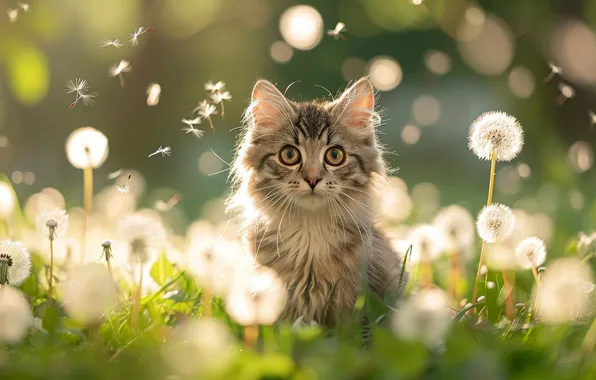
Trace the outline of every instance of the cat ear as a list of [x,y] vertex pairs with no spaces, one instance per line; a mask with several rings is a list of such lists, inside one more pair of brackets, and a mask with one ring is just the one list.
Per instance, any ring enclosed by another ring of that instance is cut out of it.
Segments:
[[374,112],[375,96],[374,89],[368,78],[361,78],[344,92],[339,99],[332,103],[333,112],[339,120],[339,124],[352,128],[370,127],[374,124],[372,122],[376,115]]
[[255,85],[253,89],[250,113],[252,115],[254,126],[261,127],[278,127],[285,121],[292,118],[295,114],[293,107],[281,92],[270,82],[266,80],[259,80]]

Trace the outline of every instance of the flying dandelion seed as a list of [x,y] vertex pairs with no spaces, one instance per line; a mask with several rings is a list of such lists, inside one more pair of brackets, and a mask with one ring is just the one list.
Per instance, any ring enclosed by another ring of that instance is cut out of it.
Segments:
[[199,139],[204,135],[204,131],[194,128],[194,125],[197,125],[201,123],[201,119],[202,118],[198,117],[194,119],[186,119],[184,118],[180,121],[188,126],[181,129],[186,132],[186,134],[192,133],[197,139]]
[[121,185],[116,185],[116,191],[119,193],[124,194],[128,194],[130,190],[130,187],[128,183],[130,179],[132,176],[132,174],[129,174],[127,179],[124,185],[120,186]]
[[347,31],[346,25],[342,22],[338,22],[333,30],[328,30],[327,32],[328,36],[330,36],[337,40],[341,39],[343,41],[345,40],[345,36],[342,33]]
[[29,4],[23,3],[19,3],[21,2],[17,3],[17,6],[23,10],[23,11],[28,12],[30,8]]
[[555,75],[560,74],[561,74],[562,71],[560,67],[551,62],[549,64],[551,71],[545,78],[545,82],[549,82],[553,79]]
[[214,84],[213,82],[209,81],[204,85],[205,90],[210,92],[213,93],[222,91],[225,87],[225,83],[221,81],[218,81],[218,82]]
[[483,208],[478,217],[476,224],[478,234],[485,242],[490,243],[501,242],[511,234],[515,225],[515,218],[513,213],[509,207],[496,203]]
[[232,97],[229,91],[218,91],[211,94],[210,97],[214,104],[221,104],[221,112],[222,120],[225,116],[224,101],[231,101]]
[[134,32],[130,34],[129,42],[132,46],[136,46],[139,45],[139,37],[144,34],[150,32],[154,30],[153,28],[149,28],[139,27],[139,28],[134,31]]
[[168,211],[178,204],[179,200],[180,201],[181,197],[179,194],[175,194],[166,202],[159,200],[155,203],[155,208],[160,211],[164,211],[162,212]]
[[488,112],[483,114],[473,122],[470,128],[468,140],[468,146],[479,158],[489,160],[494,159],[498,161],[510,161],[518,155],[523,146],[523,131],[519,123],[516,118],[500,111]]
[[7,10],[7,12],[8,18],[11,23],[16,21],[18,17],[19,11],[18,7],[14,9],[11,9]]
[[557,98],[556,101],[558,105],[562,105],[564,103],[569,99],[573,98],[575,95],[575,89],[567,84],[561,83],[560,82],[559,87],[560,94]]
[[31,272],[31,258],[29,252],[21,242],[6,240],[2,240],[0,243],[0,284],[9,284],[13,286],[19,286],[28,278]]
[[156,106],[159,102],[161,91],[161,87],[159,84],[155,83],[151,83],[148,87],[146,92],[148,97],[146,102],[148,106]]
[[23,293],[19,290],[11,287],[2,287],[0,290],[0,316],[0,342],[13,343],[19,342],[27,333],[30,327],[33,322],[33,318],[30,305]]
[[69,223],[69,217],[65,210],[57,208],[53,210],[39,215],[36,222],[37,231],[42,235],[51,240],[57,239],[61,237],[65,236]]
[[171,155],[171,148],[169,147],[162,148],[160,145],[159,148],[154,152],[147,157],[151,157],[158,154],[162,154],[162,157],[169,156]]
[[119,76],[121,87],[124,87],[124,80],[123,73],[131,72],[132,68],[129,62],[125,60],[121,60],[119,63],[114,65],[110,67],[109,72],[110,76],[113,77]]
[[217,110],[215,106],[211,104],[209,104],[206,100],[202,100],[199,104],[193,111],[194,114],[194,112],[198,112],[199,116],[203,118],[208,120],[210,124],[211,131],[214,132],[216,131],[212,122],[211,115],[217,114]]
[[110,37],[102,37],[99,45],[102,48],[106,48],[104,47],[112,46],[119,49],[123,46],[123,42],[122,44],[119,39],[112,40]]
[[74,108],[80,99],[85,106],[89,106],[94,102],[94,98],[97,97],[97,93],[88,93],[89,88],[89,84],[86,80],[79,78],[74,79],[76,80],[68,80],[66,83],[66,94],[76,93],[75,102],[71,103],[70,108]]

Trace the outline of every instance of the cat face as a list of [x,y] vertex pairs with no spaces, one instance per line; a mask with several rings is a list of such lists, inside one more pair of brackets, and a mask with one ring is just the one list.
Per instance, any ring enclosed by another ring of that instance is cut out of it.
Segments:
[[384,167],[375,135],[374,91],[368,79],[362,79],[351,87],[336,101],[329,103],[298,103],[288,100],[268,81],[258,81],[254,88],[251,105],[247,111],[248,131],[241,145],[236,165],[240,166],[250,194],[256,199],[256,203],[273,207],[286,204],[313,210],[331,206],[336,203],[361,197],[367,191],[372,173],[383,173]]

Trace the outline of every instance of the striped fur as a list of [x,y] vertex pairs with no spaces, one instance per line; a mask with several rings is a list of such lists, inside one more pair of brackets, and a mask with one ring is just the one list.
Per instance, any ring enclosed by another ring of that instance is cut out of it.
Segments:
[[[351,310],[361,290],[363,281],[362,274],[366,273],[368,285],[381,296],[387,291],[399,291],[402,284],[398,284],[402,267],[400,259],[387,240],[373,224],[374,219],[372,203],[377,183],[385,179],[385,166],[375,132],[374,91],[367,79],[361,79],[333,103],[298,103],[287,100],[270,82],[260,81],[254,86],[252,102],[246,113],[247,129],[240,141],[233,169],[235,190],[230,199],[229,208],[240,212],[246,248],[259,264],[273,268],[287,284],[288,300],[282,317],[293,320],[302,317],[307,322],[330,323],[335,314]],[[347,156],[345,162],[338,166],[329,165],[324,159],[325,153],[330,147],[341,147]],[[280,158],[280,150],[289,145],[298,148],[301,158],[300,162],[292,166],[285,165]],[[314,176],[321,180],[312,190],[305,179]]]

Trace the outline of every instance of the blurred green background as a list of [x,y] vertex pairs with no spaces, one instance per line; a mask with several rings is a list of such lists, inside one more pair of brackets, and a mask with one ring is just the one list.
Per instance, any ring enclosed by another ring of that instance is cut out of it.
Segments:
[[[514,162],[498,164],[496,201],[548,215],[554,223],[553,245],[562,248],[570,234],[596,226],[596,178],[592,164],[596,133],[589,112],[596,109],[594,93],[596,66],[596,3],[592,0],[486,0],[338,0],[332,1],[234,0],[48,0],[28,2],[28,12],[21,11],[12,23],[4,12],[0,18],[0,170],[12,178],[21,201],[45,187],[55,187],[65,195],[68,206],[82,205],[82,172],[69,165],[63,148],[67,137],[76,127],[93,126],[108,136],[110,153],[106,162],[96,172],[96,189],[112,183],[106,175],[121,168],[139,170],[148,186],[140,205],[149,206],[165,194],[181,193],[178,216],[188,222],[204,213],[206,201],[228,193],[227,174],[207,175],[226,168],[211,152],[211,148],[228,163],[232,160],[235,140],[255,80],[268,78],[282,90],[296,81],[286,93],[292,99],[330,98],[325,88],[334,95],[359,76],[370,74],[375,84],[388,90],[380,92],[379,105],[383,119],[381,139],[391,152],[387,158],[412,190],[420,183],[433,183],[418,188],[438,205],[460,203],[476,213],[485,201],[490,163],[479,161],[467,148],[468,125],[484,111],[501,110],[518,117],[526,132],[524,152]],[[226,106],[226,118],[214,117],[216,133],[207,132],[200,141],[183,133],[181,120],[207,95],[203,86],[207,80],[224,81],[233,98]],[[295,49],[280,30],[280,18],[289,7],[300,4],[310,5],[322,16],[322,26],[309,19],[289,33],[310,33],[314,46],[308,50]],[[64,93],[65,81],[84,77],[98,96],[93,106],[68,108],[74,97]],[[122,59],[130,61],[133,70],[125,75],[125,87],[108,75],[108,67]],[[162,92],[158,106],[146,106],[146,88],[152,82],[160,83]],[[140,46],[131,47],[127,36],[141,25],[155,30],[140,37]],[[335,39],[325,33],[340,21],[346,24],[345,40]],[[100,38],[109,36],[124,43],[122,49],[99,47]],[[146,157],[161,145],[173,148],[171,157]],[[575,91],[574,97],[561,104],[561,84],[570,85]],[[564,71],[545,83],[553,61]],[[16,1],[0,0],[0,11],[18,8]],[[15,171],[35,173],[25,182]],[[424,222],[426,215],[412,215],[413,221]],[[431,202],[425,195],[414,202]]]

